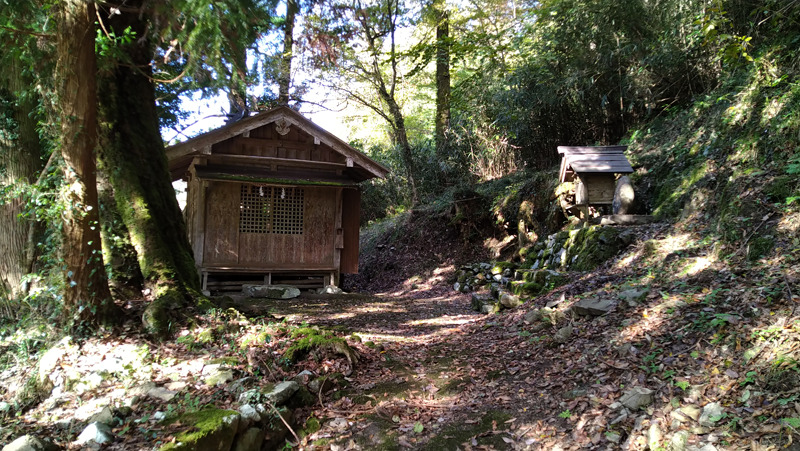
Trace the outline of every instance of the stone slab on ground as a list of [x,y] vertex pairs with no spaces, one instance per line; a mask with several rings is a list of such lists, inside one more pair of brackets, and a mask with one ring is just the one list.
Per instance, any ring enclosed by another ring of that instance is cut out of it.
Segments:
[[102,423],[95,422],[91,423],[83,430],[74,443],[76,445],[86,445],[92,442],[99,444],[109,443],[113,441],[113,435],[110,426]]
[[575,314],[583,316],[600,316],[612,311],[615,302],[609,299],[597,298],[587,298],[579,301],[572,306],[572,309]]
[[600,225],[645,225],[655,222],[655,217],[651,215],[639,215],[619,214],[617,215],[608,215],[600,218]]
[[300,296],[300,290],[296,287],[288,285],[266,285],[244,284],[242,287],[242,291],[243,295],[252,298],[286,299],[291,299]]
[[625,392],[619,401],[622,405],[632,411],[635,411],[642,407],[645,407],[653,402],[654,397],[653,390],[643,387],[633,387]]
[[31,435],[26,435],[19,437],[12,442],[6,445],[2,449],[2,451],[48,451],[59,450],[60,448],[52,443],[43,440]]

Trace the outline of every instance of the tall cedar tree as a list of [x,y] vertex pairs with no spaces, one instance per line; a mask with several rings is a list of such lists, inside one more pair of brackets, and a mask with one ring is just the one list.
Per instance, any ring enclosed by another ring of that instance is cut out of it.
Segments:
[[279,78],[279,89],[278,104],[288,106],[290,99],[291,78],[294,41],[294,30],[296,17],[299,12],[299,4],[298,0],[286,0],[286,14],[284,24],[283,52],[281,56]]
[[59,102],[61,106],[61,153],[64,160],[64,177],[67,188],[64,192],[66,208],[63,213],[63,240],[64,277],[67,284],[63,299],[65,307],[76,319],[89,324],[111,323],[119,318],[118,310],[111,300],[102,255],[94,152],[97,136],[96,60],[95,53],[95,8],[92,0],[62,0],[58,14],[57,53],[58,57],[57,76],[60,81],[58,89]]
[[[38,98],[29,87],[34,85],[29,73],[23,70],[23,62],[13,57],[0,72],[0,95],[9,108],[5,112],[10,120],[3,121],[3,126],[9,129],[0,130],[0,153],[3,158],[3,169],[0,173],[0,185],[5,186],[12,186],[16,184],[33,184],[42,166],[41,155],[41,145],[37,128],[37,118],[34,112],[37,108]],[[25,293],[22,282],[23,276],[31,272],[34,255],[32,243],[35,226],[33,220],[23,218],[24,202],[23,195],[4,201],[0,206],[0,296],[15,298]]]
[[450,49],[451,45],[449,28],[450,21],[444,0],[435,0],[433,6],[436,23],[436,105],[435,128],[435,141],[437,157],[441,161],[445,161],[449,153],[447,145],[446,134],[450,125],[451,109]]

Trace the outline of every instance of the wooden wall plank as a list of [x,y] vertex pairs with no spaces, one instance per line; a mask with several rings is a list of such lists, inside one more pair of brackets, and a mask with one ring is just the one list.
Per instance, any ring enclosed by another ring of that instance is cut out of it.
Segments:
[[588,194],[588,203],[593,204],[611,204],[613,200],[615,188],[615,178],[613,174],[580,174],[581,179],[587,188]]
[[343,189],[342,217],[342,227],[343,231],[344,247],[341,254],[340,268],[342,273],[353,274],[358,274],[360,215],[360,202],[361,194],[360,189]]
[[304,233],[306,237],[305,250],[305,258],[308,263],[334,265],[334,232],[336,207],[335,202],[336,189],[328,188],[306,188],[306,212],[304,222]]
[[205,243],[204,248],[204,265],[215,265],[234,264],[238,263],[239,241],[239,222],[240,184],[224,182],[210,182],[207,190],[206,199]]

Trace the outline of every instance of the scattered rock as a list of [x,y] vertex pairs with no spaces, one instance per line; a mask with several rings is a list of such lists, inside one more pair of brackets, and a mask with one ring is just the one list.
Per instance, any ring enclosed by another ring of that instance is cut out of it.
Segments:
[[44,383],[50,379],[50,375],[55,371],[59,363],[73,345],[71,337],[67,336],[62,339],[54,346],[46,351],[40,359],[38,365],[38,378],[40,383]]
[[242,404],[247,404],[252,400],[262,397],[270,403],[276,406],[284,405],[299,389],[300,385],[294,381],[284,381],[277,384],[268,392],[261,392],[257,389],[248,390],[240,395],[238,400]]
[[251,424],[259,423],[262,419],[261,415],[256,408],[249,404],[243,404],[239,409],[239,413],[241,417],[241,420]]
[[172,382],[167,383],[163,386],[165,387],[169,390],[179,392],[185,388],[186,388],[188,384],[186,382],[182,381],[174,381]]
[[264,441],[265,433],[261,428],[250,428],[238,437],[231,451],[258,451],[262,449],[261,447]]
[[500,304],[507,308],[515,308],[522,304],[519,297],[509,293],[504,293],[499,297]]
[[109,443],[113,441],[113,435],[110,426],[102,423],[94,422],[88,425],[80,434],[74,444],[79,445],[86,445],[92,442],[99,444]]
[[481,311],[484,304],[491,303],[494,301],[491,295],[487,293],[473,293],[471,296],[471,308],[476,311]]
[[567,342],[571,337],[573,333],[573,328],[570,324],[566,326],[561,328],[555,333],[553,338],[555,342],[562,344]]
[[647,436],[647,440],[648,446],[650,450],[655,450],[660,449],[663,438],[661,430],[658,424],[655,422],[650,425]]
[[1,451],[51,451],[58,450],[59,447],[51,443],[30,435],[24,435],[3,447]]
[[688,443],[689,435],[689,431],[678,431],[671,437],[670,442],[670,451],[685,451]]
[[177,392],[167,389],[163,387],[154,387],[149,390],[145,393],[150,397],[155,398],[165,402],[171,401],[177,394]]
[[618,445],[621,439],[621,435],[619,433],[613,432],[606,432],[605,435],[606,439],[610,442]]
[[142,384],[132,387],[126,391],[126,396],[130,396],[129,400],[136,397],[140,397],[148,395],[148,392],[153,389],[156,388],[156,384],[153,382],[146,382]]
[[480,311],[481,313],[489,315],[497,313],[500,311],[500,304],[498,303],[489,303],[482,306]]
[[717,402],[712,402],[703,407],[703,409],[698,421],[701,426],[711,427],[712,426],[721,419],[724,413],[724,410],[721,404]]
[[331,420],[327,425],[337,432],[342,432],[346,431],[349,425],[346,419],[341,417]]
[[642,288],[632,288],[618,293],[618,298],[626,302],[630,305],[634,305],[637,303],[642,301],[648,294],[649,290]]
[[526,324],[532,324],[538,322],[541,318],[541,314],[539,309],[533,309],[529,311],[524,315],[523,320]]
[[568,400],[572,400],[577,398],[582,397],[587,395],[587,390],[583,388],[576,388],[574,389],[564,393],[564,398]]
[[303,370],[294,377],[293,380],[299,384],[304,385],[305,385],[311,380],[314,378],[314,374],[311,371],[307,370]]
[[230,450],[233,445],[240,421],[239,413],[230,410],[212,409],[204,409],[199,411],[182,414],[175,420],[186,426],[190,426],[189,430],[176,435],[173,443],[170,443],[159,449],[166,450]]
[[702,411],[698,406],[692,405],[687,405],[689,406],[684,406],[678,409],[679,412],[694,421],[698,421],[701,415]]
[[575,314],[583,316],[601,316],[611,311],[614,306],[614,302],[608,299],[594,298],[585,298],[572,305],[572,310]]
[[612,211],[614,215],[624,215],[631,211],[635,198],[634,189],[631,181],[628,176],[622,176],[617,179],[612,204]]
[[334,294],[336,295],[344,293],[342,289],[334,285],[328,285],[324,287],[317,290],[317,294]]
[[634,346],[630,343],[624,343],[617,348],[617,353],[620,358],[622,358],[626,356],[632,351],[633,347]]
[[109,426],[113,426],[114,418],[112,410],[108,406],[104,407],[98,412],[94,414],[89,418],[88,423],[93,423],[95,422],[104,424]]
[[686,451],[717,451],[717,448],[712,444],[711,443],[707,443],[701,447],[699,446],[691,446],[686,448]]
[[300,296],[300,290],[294,286],[284,285],[262,285],[244,284],[242,287],[242,291],[243,295],[252,298],[286,299],[291,299]]
[[625,392],[619,401],[622,405],[632,411],[635,411],[652,403],[653,401],[653,390],[642,387],[633,387]]
[[334,383],[331,377],[323,376],[310,381],[308,385],[308,389],[315,394],[321,392],[319,391],[325,392],[334,387]]
[[233,371],[229,368],[221,364],[211,364],[205,366],[202,371],[204,384],[211,386],[217,386],[226,384],[234,379]]

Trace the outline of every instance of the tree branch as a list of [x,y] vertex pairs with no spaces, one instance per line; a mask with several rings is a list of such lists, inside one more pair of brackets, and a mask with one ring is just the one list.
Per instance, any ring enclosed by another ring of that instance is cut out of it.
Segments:
[[21,30],[5,26],[0,25],[0,29],[4,29],[13,33],[23,34],[37,37],[48,38],[54,38],[56,35],[40,33],[26,30]]

